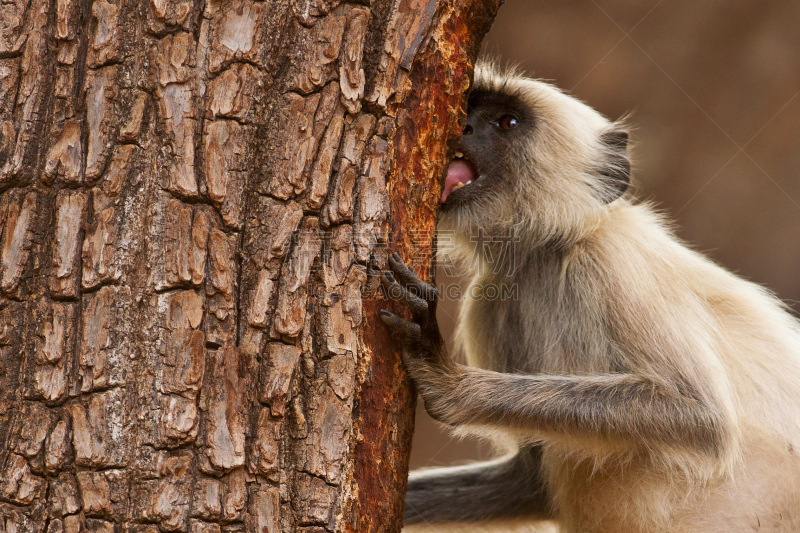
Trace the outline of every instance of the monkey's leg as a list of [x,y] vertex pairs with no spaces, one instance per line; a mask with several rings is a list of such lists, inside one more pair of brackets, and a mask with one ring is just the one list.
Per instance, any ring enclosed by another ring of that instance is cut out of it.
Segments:
[[573,437],[615,439],[638,445],[665,445],[709,453],[719,457],[732,441],[733,423],[715,400],[690,381],[661,377],[657,379],[633,373],[579,376],[514,375],[467,367],[453,363],[445,350],[434,316],[436,295],[397,257],[392,257],[389,264],[404,285],[399,284],[391,275],[385,274],[382,279],[388,294],[394,294],[412,310],[413,323],[386,311],[382,311],[382,321],[399,334],[404,346],[403,357],[407,368],[425,402],[426,409],[436,420],[453,425],[486,425],[536,434],[553,433]]
[[410,473],[404,511],[404,524],[486,520],[499,517],[526,516],[539,519],[551,518],[544,486],[540,473],[541,449],[536,447],[520,449],[516,455],[492,461],[460,467],[439,468]]

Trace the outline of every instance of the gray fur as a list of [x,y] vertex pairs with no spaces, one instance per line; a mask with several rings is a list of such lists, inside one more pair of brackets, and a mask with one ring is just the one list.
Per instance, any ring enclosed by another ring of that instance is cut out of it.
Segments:
[[541,452],[540,447],[526,447],[519,450],[515,455],[488,462],[461,467],[424,470],[416,472],[409,477],[404,516],[404,524],[428,522],[479,520],[522,515],[546,518],[550,516],[549,504],[545,494],[540,470]]

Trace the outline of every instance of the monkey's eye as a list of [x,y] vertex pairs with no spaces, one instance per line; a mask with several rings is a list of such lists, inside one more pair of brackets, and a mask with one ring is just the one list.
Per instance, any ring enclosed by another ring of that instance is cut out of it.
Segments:
[[505,131],[509,131],[513,129],[518,126],[519,122],[518,118],[513,115],[504,115],[497,120],[496,125],[501,129]]

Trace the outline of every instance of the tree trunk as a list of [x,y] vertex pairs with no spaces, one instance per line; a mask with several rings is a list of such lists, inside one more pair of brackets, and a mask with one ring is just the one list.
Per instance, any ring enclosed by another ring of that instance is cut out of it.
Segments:
[[476,50],[500,0],[375,0],[369,5],[323,0],[198,2],[194,0],[2,0],[0,7],[0,533],[25,532],[398,531],[413,415],[413,397],[391,340],[375,319],[381,303],[375,274],[390,250],[399,250],[425,272],[428,266],[441,176],[458,124]]

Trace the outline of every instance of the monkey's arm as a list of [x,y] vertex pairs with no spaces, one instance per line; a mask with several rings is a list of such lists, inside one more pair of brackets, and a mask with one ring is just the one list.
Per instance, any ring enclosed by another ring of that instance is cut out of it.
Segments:
[[641,376],[630,374],[614,374],[595,376],[579,376],[511,375],[464,367],[460,376],[448,387],[435,378],[435,389],[423,384],[419,388],[429,395],[426,404],[441,421],[455,425],[468,423],[555,434],[566,434],[578,437],[599,437],[605,440],[621,439],[628,442],[662,444],[705,452],[717,456],[721,454],[727,442],[728,433],[724,419],[711,405],[693,396]]
[[580,376],[512,375],[458,365],[449,358],[439,333],[435,318],[436,290],[421,280],[395,256],[389,259],[391,268],[403,284],[398,283],[391,274],[385,274],[382,281],[389,294],[405,303],[413,313],[413,323],[385,311],[381,314],[383,321],[398,333],[404,344],[404,361],[425,402],[426,409],[436,419],[452,425],[485,425],[526,432],[558,434],[574,437],[613,439],[644,445],[663,444],[719,455],[729,441],[730,427],[722,411],[688,382],[654,378],[630,373]]
[[548,502],[540,472],[541,450],[537,447],[520,449],[516,455],[492,461],[459,467],[441,468],[412,472],[409,477],[404,513],[404,525],[423,522],[472,521],[501,517],[526,516],[542,519],[551,518]]

